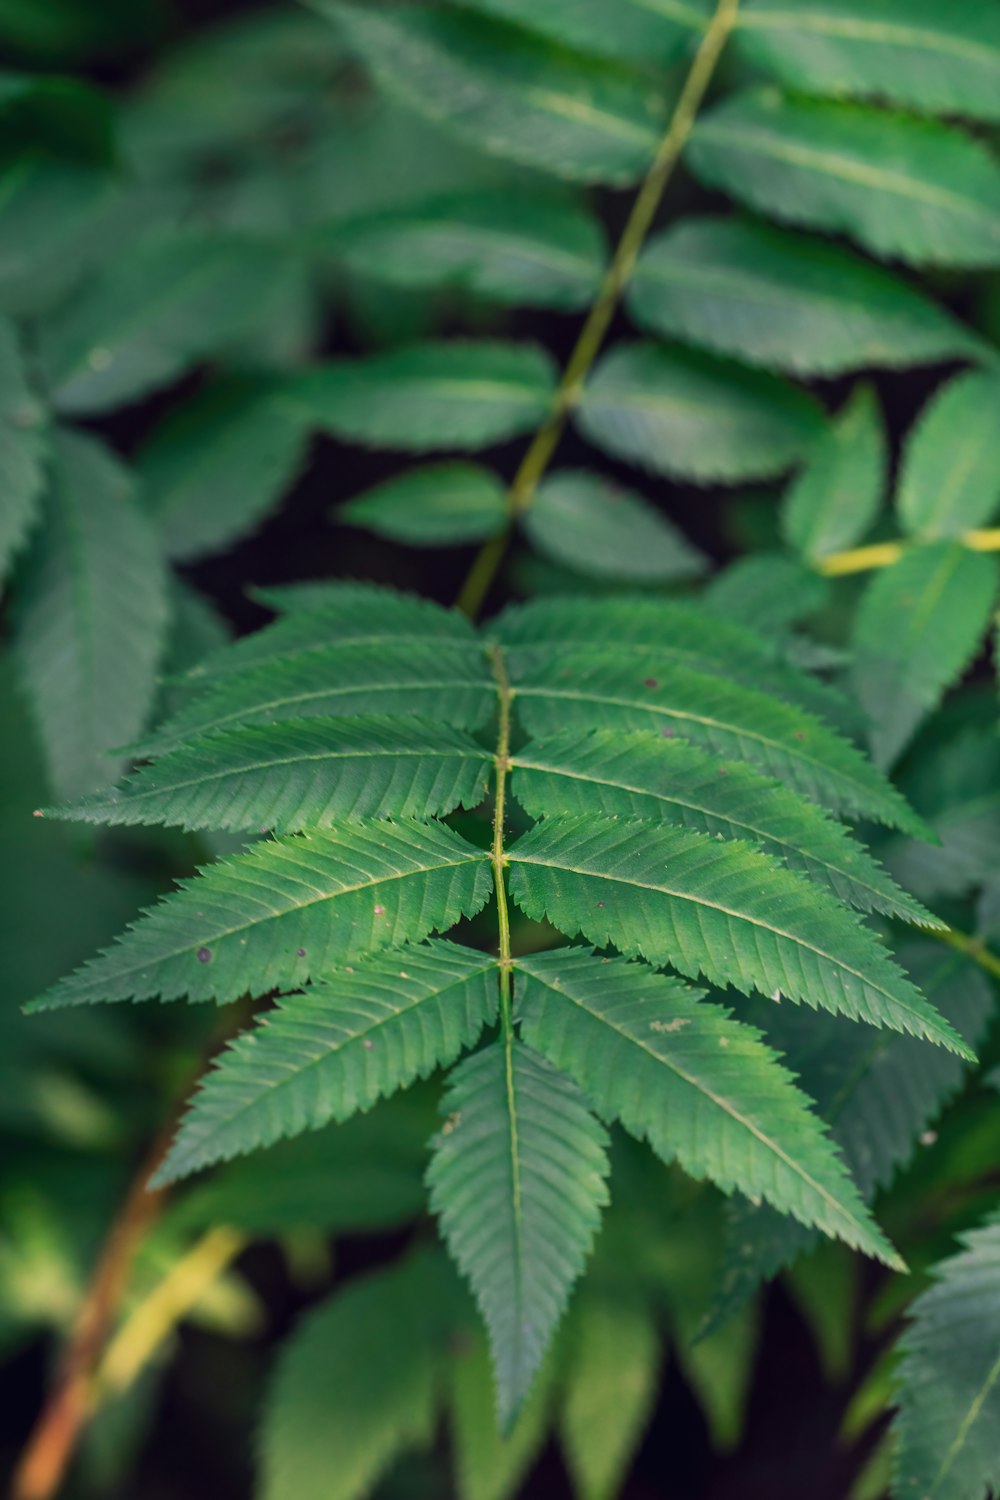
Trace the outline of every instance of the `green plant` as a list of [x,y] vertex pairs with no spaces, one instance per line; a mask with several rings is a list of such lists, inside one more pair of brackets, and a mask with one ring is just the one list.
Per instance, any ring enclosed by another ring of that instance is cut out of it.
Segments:
[[[969,0],[765,0],[367,5],[316,0],[318,15],[277,11],[179,57],[113,116],[96,90],[25,73],[0,94],[0,222],[17,226],[0,266],[4,476],[0,553],[14,565],[13,656],[40,740],[69,852],[100,829],[181,829],[157,847],[178,864],[216,856],[99,955],[43,992],[32,1011],[132,1000],[265,1001],[252,1025],[217,1054],[152,1179],[160,1198],[133,1197],[104,1264],[118,1277],[165,1189],[204,1167],[230,1163],[174,1201],[159,1230],[176,1265],[108,1342],[114,1299],[85,1298],[67,1374],[21,1472],[20,1500],[51,1494],[89,1407],[133,1386],[170,1330],[256,1234],[284,1237],[416,1224],[406,1253],[311,1311],[280,1362],[262,1425],[262,1493],[270,1500],[364,1496],[450,1412],[458,1490],[472,1500],[514,1494],[554,1419],[578,1495],[615,1496],[651,1409],[664,1324],[722,1447],[738,1440],[760,1287],[783,1271],[833,1368],[842,1362],[856,1269],[832,1240],[898,1271],[929,1266],[958,1228],[968,1247],[916,1301],[897,1380],[901,1413],[854,1493],[919,1495],[976,1500],[1000,1484],[994,1441],[1000,1357],[993,1218],[991,1089],[966,1080],[978,1052],[991,1059],[998,791],[992,708],[973,674],[996,603],[1000,469],[994,452],[1000,176],[988,135],[1000,115],[1000,12]],[[276,620],[233,641],[180,568],[228,550],[280,505],[318,433],[344,444],[450,456],[393,472],[337,508],[335,521],[417,549],[479,544],[453,608],[385,586],[325,577],[256,591]],[[883,389],[856,374],[952,366],[908,431],[892,486]],[[717,489],[729,564],[718,568],[659,505],[665,480]],[[124,461],[93,423],[209,364]],[[582,320],[564,366],[504,323],[500,309],[542,308]],[[322,310],[338,303],[370,352],[315,360]],[[587,184],[635,191],[610,257]],[[667,189],[694,181],[760,218],[705,203],[675,215]],[[437,1110],[426,1188],[459,1279],[422,1217],[423,1144]],[[888,1330],[913,1281],[897,1277],[870,1314]],[[617,461],[656,476],[650,500],[609,476]],[[346,207],[327,185],[351,151]],[[893,1402],[879,1365],[870,1414]]]

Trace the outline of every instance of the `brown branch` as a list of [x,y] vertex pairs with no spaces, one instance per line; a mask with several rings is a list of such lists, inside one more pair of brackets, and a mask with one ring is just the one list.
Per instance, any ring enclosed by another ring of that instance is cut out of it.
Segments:
[[139,1170],[105,1241],[59,1365],[48,1398],[28,1440],[12,1481],[11,1500],[51,1500],[58,1490],[94,1405],[93,1375],[108,1338],[138,1250],[162,1210],[166,1190],[149,1190],[146,1184],[165,1152],[167,1141],[160,1139]]
[[118,1309],[127,1289],[136,1254],[161,1213],[170,1188],[150,1189],[147,1185],[167,1153],[188,1096],[209,1061],[252,1014],[252,1002],[244,1001],[233,1007],[209,1041],[190,1086],[184,1089],[181,1103],[141,1164],[105,1239],[44,1406],[30,1434],[13,1477],[10,1500],[54,1500],[97,1403],[95,1373],[110,1338]]

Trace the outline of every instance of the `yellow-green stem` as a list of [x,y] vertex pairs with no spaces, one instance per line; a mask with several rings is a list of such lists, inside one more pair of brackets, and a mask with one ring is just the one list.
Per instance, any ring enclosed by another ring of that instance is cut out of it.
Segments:
[[507,860],[504,843],[506,785],[510,767],[510,728],[512,693],[501,647],[494,645],[489,649],[498,699],[498,727],[495,772],[496,778],[491,861],[497,903],[500,1009],[502,1031],[507,1045],[513,1038],[513,1028],[511,994],[511,965],[512,961],[509,913],[506,890],[506,874]]
[[221,1226],[210,1230],[176,1261],[163,1278],[143,1300],[111,1340],[97,1369],[94,1380],[95,1397],[98,1403],[120,1394],[127,1390],[174,1329],[193,1308],[230,1263],[247,1245],[248,1237],[234,1229]]
[[737,16],[740,0],[718,0],[716,12],[705,30],[668,125],[649,170],[636,197],[617,248],[559,382],[549,417],[535,434],[507,492],[507,529],[486,542],[474,561],[457,600],[457,607],[472,618],[478,613],[503,560],[516,519],[532,503],[537,487],[548,467],[603,342],[664,193],[692,129],[702,101]]
[[[894,564],[901,558],[908,546],[913,544],[910,540],[896,539],[867,545],[829,554],[817,563],[817,570],[827,576],[841,576],[876,569]],[[1000,528],[965,531],[958,539],[970,550],[986,552],[1000,550]]]
[[1000,980],[1000,958],[989,949],[981,938],[974,937],[952,928],[932,931],[931,935],[962,953],[976,963],[994,978]]

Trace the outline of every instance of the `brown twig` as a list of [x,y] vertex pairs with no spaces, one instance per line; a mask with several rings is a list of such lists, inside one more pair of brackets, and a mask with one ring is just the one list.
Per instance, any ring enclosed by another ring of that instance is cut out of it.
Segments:
[[108,1338],[138,1249],[162,1210],[166,1190],[148,1190],[147,1182],[164,1154],[167,1140],[160,1138],[135,1177],[102,1248],[47,1399],[28,1440],[13,1479],[10,1500],[53,1500],[93,1408],[93,1375]]
[[246,1000],[232,1007],[212,1036],[178,1108],[142,1162],[105,1239],[71,1333],[61,1357],[45,1404],[30,1434],[13,1477],[9,1500],[54,1500],[97,1402],[95,1374],[112,1332],[117,1312],[126,1291],[136,1254],[161,1213],[170,1188],[149,1189],[149,1182],[168,1151],[190,1091],[210,1060],[252,1014],[252,1001]]

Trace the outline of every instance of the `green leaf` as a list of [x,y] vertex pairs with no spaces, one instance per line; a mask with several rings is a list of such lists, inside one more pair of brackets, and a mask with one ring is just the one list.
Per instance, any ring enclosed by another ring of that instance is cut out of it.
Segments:
[[522,524],[533,545],[555,562],[588,576],[647,582],[665,582],[695,576],[702,572],[706,561],[685,536],[642,497],[587,470],[563,470],[542,481]]
[[603,450],[654,472],[689,478],[702,483],[744,480],[778,475],[799,458],[819,429],[819,413],[812,399],[773,377],[759,374],[689,351],[668,349],[652,343],[621,344],[602,358],[585,388],[575,418],[583,434]]
[[930,1500],[970,1500],[1000,1486],[1000,1460],[995,1436],[1000,1418],[1000,1215],[992,1214],[982,1226],[960,1236],[962,1250],[935,1268],[935,1284],[914,1303],[911,1323],[901,1341],[902,1363],[899,1370],[899,1411],[894,1428],[896,1443],[893,1496],[917,1494]]
[[226,675],[219,685],[198,694],[158,731],[134,749],[144,757],[163,754],[204,735],[253,723],[274,723],[306,717],[349,717],[374,714],[413,715],[428,721],[446,717],[452,727],[474,729],[486,719],[495,701],[495,690],[480,646],[446,638],[407,645],[396,639],[380,643],[363,639],[340,646],[309,648],[275,661],[262,661]]
[[471,1283],[489,1331],[501,1429],[509,1429],[529,1391],[571,1289],[582,1270],[607,1196],[604,1180],[608,1170],[604,1132],[591,1117],[575,1085],[525,1044],[512,1041],[507,1047],[498,1043],[467,1059],[453,1072],[444,1105],[449,1120],[437,1141],[428,1176],[433,1210],[440,1215],[442,1232],[457,1263]]
[[[866,1202],[871,1202],[913,1157],[919,1139],[965,1082],[966,1064],[949,1052],[885,1030],[873,1033],[834,1017],[807,1015],[785,1006],[777,1010],[760,1005],[753,1019],[763,1025],[769,1042],[779,1050],[826,1122]],[[761,1283],[812,1248],[815,1237],[769,1208],[742,1204],[732,1211],[727,1256],[714,1318],[718,1322],[754,1295]],[[985,976],[968,959],[926,942],[913,942],[899,949],[898,960],[932,1003],[972,1048],[980,1045],[994,1013],[994,998]]]
[[665,738],[684,736],[729,761],[746,761],[831,810],[885,822],[924,838],[926,827],[891,784],[854,747],[808,713],[734,682],[633,650],[630,654],[566,649],[557,663],[529,656],[516,666],[516,706],[522,724],[533,737],[546,737],[569,727],[584,731],[597,727],[657,732]]
[[1000,119],[1000,20],[994,8],[969,0],[875,0],[825,0],[821,7],[812,0],[750,0],[741,10],[736,37],[740,52],[753,64],[768,71],[788,87],[815,94],[873,96],[929,113],[966,116],[995,121]]
[[352,221],[322,239],[349,268],[359,274],[400,287],[420,289],[453,285],[498,302],[569,310],[587,307],[595,296],[605,267],[606,251],[599,223],[569,203],[496,192],[452,196]]
[[1000,265],[1000,169],[983,144],[948,126],[860,106],[784,98],[773,90],[737,94],[716,105],[695,125],[685,160],[701,181],[781,220],[850,235],[880,256],[970,268]]
[[49,812],[67,820],[118,825],[174,824],[188,829],[265,830],[287,833],[387,817],[431,818],[480,803],[485,795],[491,755],[467,736],[443,725],[379,717],[291,721],[247,726],[196,738],[156,763],[141,767],[119,788]]
[[851,547],[863,537],[876,518],[885,492],[888,468],[888,440],[878,399],[871,385],[859,384],[809,453],[802,470],[787,489],[782,508],[782,530],[786,540],[803,558],[816,563],[831,553]]
[[355,1280],[304,1318],[284,1348],[265,1408],[261,1438],[262,1500],[363,1500],[399,1453],[430,1445],[448,1327],[440,1304],[450,1276],[440,1257],[425,1252],[412,1255],[400,1264]]
[[[560,597],[508,609],[491,628],[511,648],[510,671],[518,681],[524,671],[548,665],[554,682],[564,679],[562,653],[576,659],[585,649],[593,658],[617,659],[624,682],[640,680],[646,690],[657,687],[660,670],[681,664],[747,684],[840,722],[851,708],[838,692],[780,660],[780,646],[715,613],[684,603],[639,595],[624,595],[585,602]],[[641,675],[634,668],[641,662],[645,670]]]
[[177,378],[186,369],[223,348],[233,337],[259,319],[268,302],[282,293],[288,268],[285,257],[268,241],[216,232],[210,235],[191,232],[155,233],[129,246],[120,259],[106,264],[100,274],[42,322],[39,335],[41,369],[57,410],[75,414],[95,414],[137,399]]
[[221,551],[256,529],[289,489],[303,461],[306,437],[301,424],[276,400],[268,387],[247,382],[223,382],[205,389],[162,420],[140,448],[136,461],[145,499],[158,524],[168,555],[183,562]]
[[651,5],[645,0],[553,0],[541,7],[528,0],[467,0],[467,8],[487,13],[528,27],[559,42],[596,54],[656,66],[671,62],[695,40],[708,23],[707,0],[657,0]]
[[940,542],[908,548],[898,562],[877,572],[865,590],[854,624],[852,678],[858,697],[870,716],[872,753],[878,765],[890,766],[905,748],[927,713],[936,707],[947,687],[959,678],[975,654],[986,631],[997,592],[996,558],[970,551],[956,542]]
[[656,1397],[661,1348],[652,1313],[633,1296],[612,1297],[585,1290],[570,1313],[568,1369],[565,1378],[559,1425],[561,1445],[578,1500],[613,1500],[619,1495],[628,1467],[650,1417]]
[[802,375],[833,375],[867,366],[902,367],[977,353],[982,347],[979,340],[915,288],[843,247],[757,223],[730,218],[688,218],[652,240],[640,258],[628,294],[628,310],[641,327],[756,364]]
[[[823,577],[784,552],[755,552],[736,559],[714,575],[699,599],[702,607],[729,620],[741,623],[765,639],[777,639],[790,660],[798,660],[791,653],[802,649],[803,637],[788,638],[792,627],[818,613],[828,600],[829,584]],[[817,643],[810,641],[807,647],[812,651],[817,648]]]
[[386,90],[420,113],[451,128],[483,150],[574,179],[623,185],[637,180],[650,164],[665,122],[665,102],[647,80],[589,56],[556,50],[516,27],[438,8],[408,7],[379,10],[325,0],[311,0],[315,7],[338,23],[350,43]]
[[3,582],[11,562],[20,551],[38,515],[43,483],[43,469],[46,453],[46,438],[41,429],[44,414],[28,388],[15,327],[8,319],[0,317],[0,586]]
[[289,384],[285,392],[292,407],[319,428],[347,441],[420,451],[442,448],[475,448],[532,430],[547,416],[556,385],[550,356],[534,345],[485,341],[427,343],[372,356],[364,360],[341,361],[313,369]]
[[677,1160],[691,1176],[710,1179],[727,1193],[738,1189],[754,1202],[763,1198],[781,1210],[895,1266],[900,1261],[871,1219],[823,1127],[810,1111],[809,1101],[755,1030],[735,1020],[721,1006],[703,1004],[703,993],[645,967],[569,949],[517,961],[518,971],[528,977],[520,992],[519,1013],[525,1040],[578,1081],[599,1114],[609,1123],[618,1120],[666,1161]]
[[457,462],[428,465],[399,475],[341,506],[332,514],[335,520],[354,525],[405,544],[432,547],[482,541],[502,529],[507,517],[504,486],[492,472],[478,465]]
[[941,388],[924,409],[908,437],[904,451],[897,503],[900,522],[908,534],[931,538],[955,536],[989,522],[1000,503],[1000,470],[996,458],[996,419],[1000,398],[1000,376],[988,373],[970,373],[955,378]]
[[21,576],[18,602],[16,652],[23,684],[37,725],[55,792],[69,798],[107,783],[118,771],[105,752],[137,734],[151,706],[167,622],[166,578],[153,529],[133,503],[131,476],[97,439],[68,430],[55,433],[49,482],[39,528]]
[[569,936],[579,932],[596,945],[612,944],[628,957],[639,957],[747,994],[754,990],[936,1041],[965,1057],[971,1054],[963,1041],[907,981],[869,931],[831,897],[749,845],[661,825],[593,816],[548,818],[520,837],[509,850],[512,900],[534,921],[545,917]]
[[249,990],[256,994],[298,986],[338,965],[452,926],[462,916],[475,914],[488,900],[491,882],[485,855],[443,825],[404,820],[338,828],[263,842],[244,854],[213,864],[147,913],[109,949],[49,990],[35,1005],[38,1009],[145,998],[230,1001]]
[[402,642],[434,644],[441,652],[454,645],[469,647],[479,642],[472,624],[458,611],[444,609],[433,601],[368,583],[339,581],[294,584],[253,589],[252,597],[283,617],[226,647],[198,665],[188,678],[195,685],[239,674],[248,669],[315,650],[324,650],[338,645],[369,646],[398,645]]
[[654,821],[664,820],[710,835],[746,839],[827,887],[836,897],[865,911],[875,911],[920,924],[936,925],[936,920],[916,901],[904,893],[843,827],[799,795],[744,765],[720,761],[692,744],[647,732],[626,733],[597,729],[584,738],[575,729],[542,741],[533,741],[513,755],[512,794],[532,817],[583,815],[589,813]]
[[496,959],[443,941],[391,950],[315,981],[304,994],[291,996],[229,1047],[203,1082],[155,1181],[168,1183],[210,1164],[349,1117],[453,1060],[476,1041],[484,1026],[495,1019],[497,1006]]

